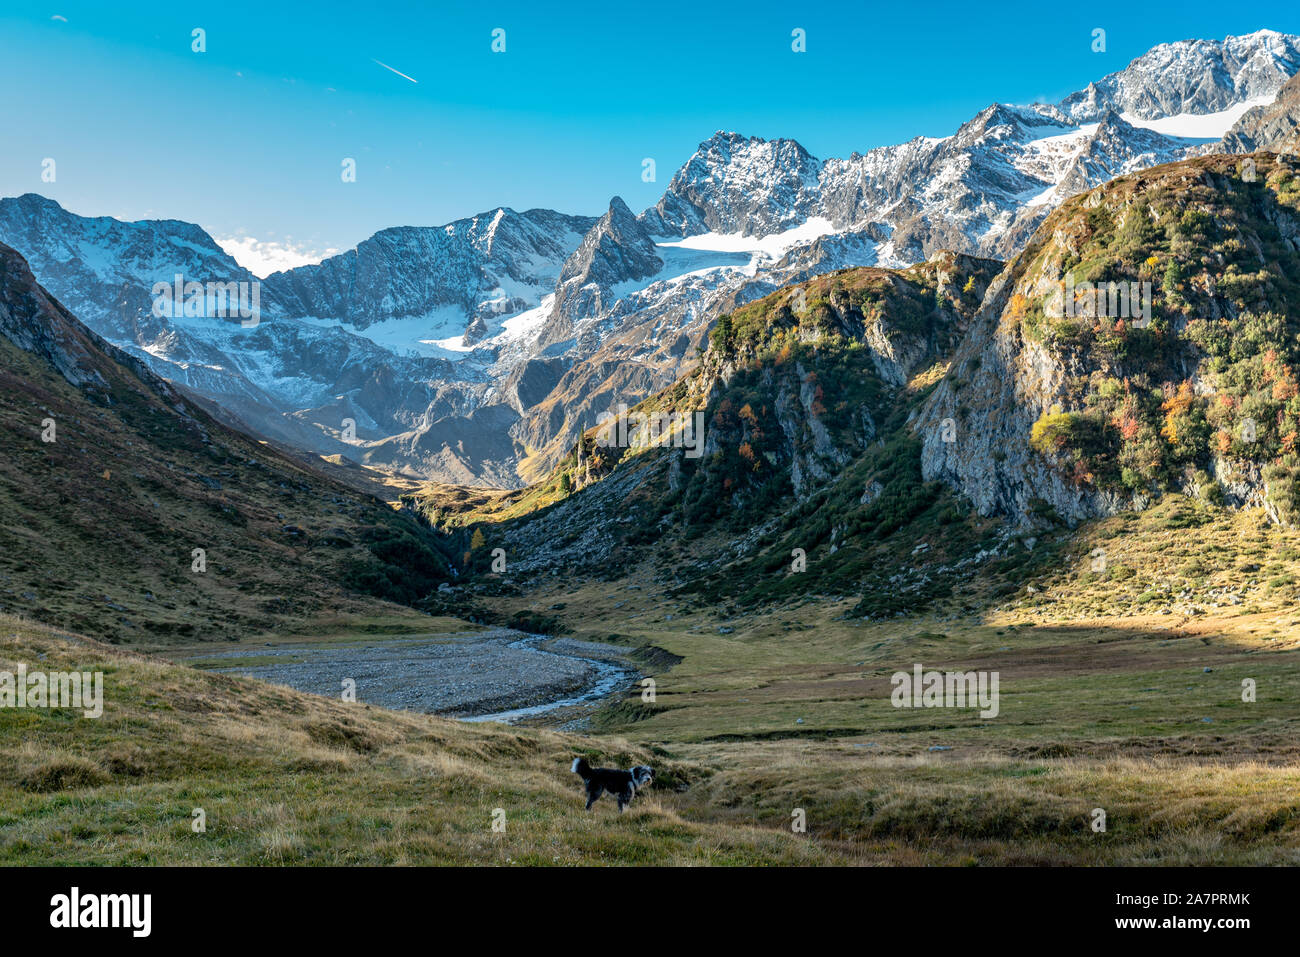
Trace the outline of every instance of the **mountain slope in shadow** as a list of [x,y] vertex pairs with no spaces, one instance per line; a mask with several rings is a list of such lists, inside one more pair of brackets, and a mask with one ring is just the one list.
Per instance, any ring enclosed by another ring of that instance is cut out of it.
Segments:
[[383,615],[403,611],[381,600],[418,602],[451,574],[433,533],[410,517],[331,479],[216,421],[143,365],[90,332],[36,282],[23,257],[0,245],[0,556],[0,609],[120,642],[163,644],[176,641],[235,640],[295,628],[320,617]]

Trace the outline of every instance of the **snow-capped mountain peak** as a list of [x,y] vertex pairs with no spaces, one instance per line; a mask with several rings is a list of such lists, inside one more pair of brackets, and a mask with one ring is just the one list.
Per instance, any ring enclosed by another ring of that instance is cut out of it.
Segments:
[[[836,158],[815,158],[799,142],[719,131],[703,141],[672,177],[659,202],[637,216],[616,196],[601,218],[500,207],[440,226],[387,228],[342,254],[262,280],[262,324],[257,328],[154,318],[149,311],[151,285],[179,273],[202,282],[253,279],[198,226],[170,221],[134,223],[78,217],[34,194],[0,202],[0,239],[26,255],[38,279],[96,331],[275,438],[457,481],[488,480],[511,485],[557,458],[614,398],[630,404],[678,376],[717,315],[793,281],[845,266],[908,266],[944,250],[1001,260],[1016,254],[1047,214],[1067,198],[1121,174],[1215,149],[1241,150],[1296,130],[1295,96],[1274,104],[1279,89],[1300,71],[1300,38],[1265,30],[1243,36],[1162,44],[1055,105],[991,103],[944,137],[921,136]],[[338,439],[343,420],[352,418],[359,433],[349,446]]]
[[652,234],[667,237],[709,232],[762,236],[783,231],[808,218],[817,189],[821,164],[793,139],[768,140],[720,131],[701,143],[691,158],[676,172],[659,204],[642,214],[642,221]]
[[1237,104],[1274,95],[1286,80],[1300,70],[1300,38],[1262,29],[1248,35],[1217,40],[1185,40],[1159,45],[1132,61],[1124,70],[1113,73],[1061,101],[1061,109],[1078,123],[1095,121],[1106,108],[1144,120],[1166,117],[1219,113]]

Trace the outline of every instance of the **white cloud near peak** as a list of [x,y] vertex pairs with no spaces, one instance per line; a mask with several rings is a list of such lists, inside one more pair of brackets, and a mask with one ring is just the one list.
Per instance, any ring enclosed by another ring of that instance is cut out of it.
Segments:
[[264,240],[242,235],[215,239],[218,245],[238,263],[260,278],[264,278],[275,272],[315,263],[339,253],[337,249],[314,250],[290,241]]

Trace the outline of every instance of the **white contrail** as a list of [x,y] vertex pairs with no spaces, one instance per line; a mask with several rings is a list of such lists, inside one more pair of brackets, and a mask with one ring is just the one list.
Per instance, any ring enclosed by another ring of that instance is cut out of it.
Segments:
[[412,77],[395,69],[392,67],[376,59],[372,58],[372,61],[384,68],[408,80],[413,83],[418,83],[418,81]]

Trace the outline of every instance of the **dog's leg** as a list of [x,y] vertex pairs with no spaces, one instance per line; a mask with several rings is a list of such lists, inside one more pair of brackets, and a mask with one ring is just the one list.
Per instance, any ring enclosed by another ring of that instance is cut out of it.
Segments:
[[602,790],[600,786],[593,784],[587,786],[587,799],[585,809],[589,811],[600,796]]
[[629,804],[635,792],[631,787],[617,794],[619,813],[624,811],[625,807]]

